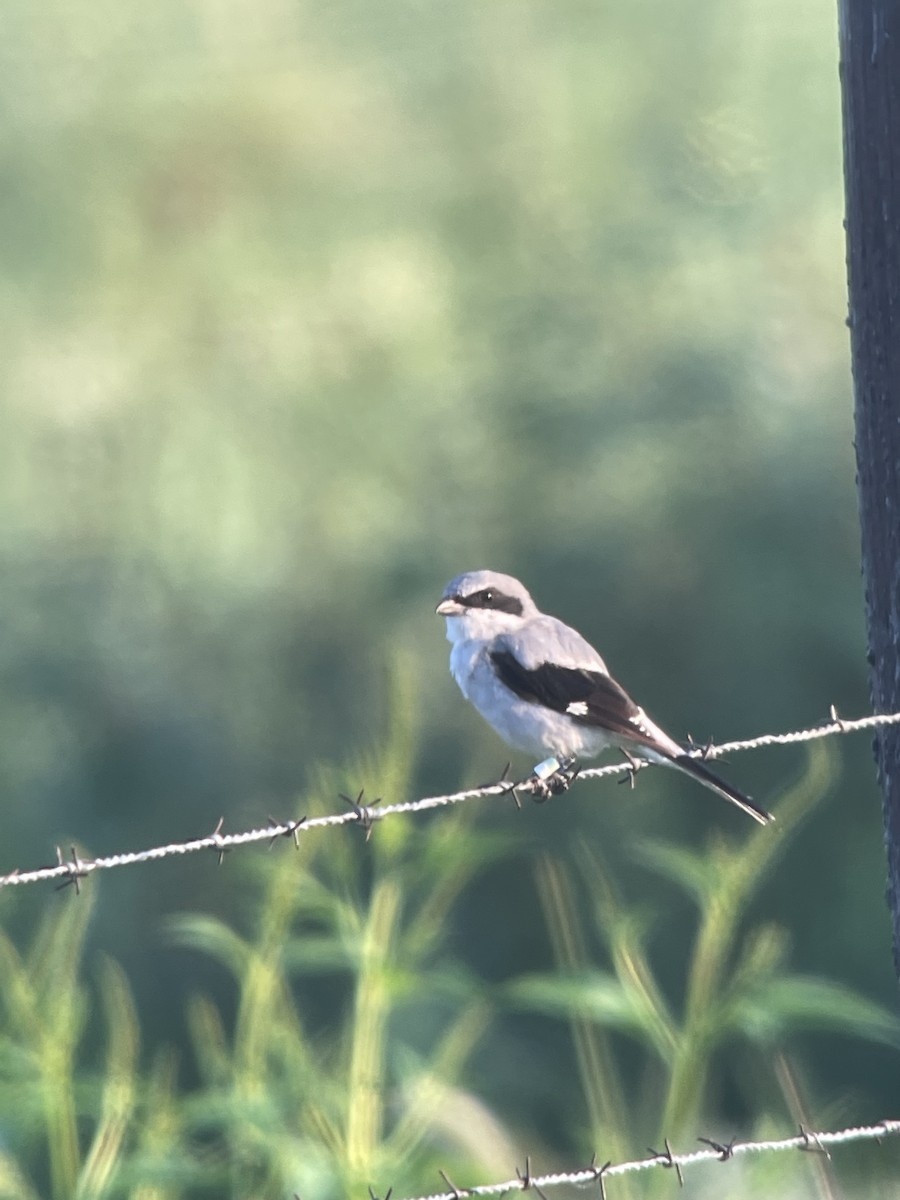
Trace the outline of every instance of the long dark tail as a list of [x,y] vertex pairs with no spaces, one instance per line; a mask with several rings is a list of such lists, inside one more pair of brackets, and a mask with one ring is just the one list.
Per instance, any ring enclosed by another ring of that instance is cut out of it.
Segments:
[[774,816],[759,806],[749,797],[719,777],[707,768],[701,760],[684,754],[677,756],[673,756],[668,760],[672,765],[695,778],[709,788],[730,801],[763,826],[775,820]]

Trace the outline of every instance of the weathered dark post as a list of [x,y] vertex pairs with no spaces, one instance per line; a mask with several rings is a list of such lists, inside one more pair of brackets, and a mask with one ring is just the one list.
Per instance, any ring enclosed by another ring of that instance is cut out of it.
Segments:
[[[840,60],[843,111],[849,311],[855,399],[856,448],[872,701],[876,712],[900,712],[900,0],[839,0]],[[900,977],[900,731],[895,725],[876,734],[876,757],[883,802],[889,902],[892,916],[895,969]]]

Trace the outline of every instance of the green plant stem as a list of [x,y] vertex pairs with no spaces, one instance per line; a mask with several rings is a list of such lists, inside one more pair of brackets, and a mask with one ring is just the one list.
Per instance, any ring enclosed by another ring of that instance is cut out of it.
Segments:
[[124,1148],[134,1111],[137,1086],[136,1067],[138,1048],[138,1028],[137,1015],[124,973],[110,960],[104,966],[103,997],[107,1020],[108,1036],[107,1062],[101,1113],[90,1148],[80,1172],[75,1200],[96,1200],[106,1194],[124,1157]]
[[401,907],[401,890],[392,879],[384,879],[375,884],[363,936],[354,1005],[354,1017],[349,1069],[349,1088],[346,1142],[347,1165],[354,1178],[371,1179],[376,1149],[381,1139],[382,1127],[386,1022],[389,1010],[389,995],[386,969]]
[[75,1193],[79,1164],[78,1141],[74,1098],[72,1090],[73,1072],[71,1045],[67,1040],[63,1045],[54,1031],[44,1041],[40,1059],[43,1088],[43,1099],[52,1195],[58,1200],[70,1200]]
[[718,879],[703,905],[700,927],[690,965],[683,1025],[674,1054],[668,1092],[658,1137],[674,1137],[696,1125],[706,1088],[711,1056],[716,1045],[718,1012],[725,973],[735,939],[737,926],[755,889],[814,800],[825,792],[834,777],[834,757],[826,746],[817,744],[810,746],[807,771],[779,808],[776,825],[756,832],[739,852],[733,853],[721,847],[714,851],[718,857]]
[[[603,1140],[604,1153],[613,1158],[625,1157],[627,1147],[623,1137],[621,1116],[625,1110],[622,1090],[613,1056],[606,1037],[600,1033],[594,1023],[584,1018],[576,1017],[570,1020],[578,1067],[590,1117],[591,1132],[594,1138]],[[537,883],[557,962],[568,971],[583,969],[590,965],[577,917],[577,910],[566,871],[550,855],[541,855],[536,866]]]

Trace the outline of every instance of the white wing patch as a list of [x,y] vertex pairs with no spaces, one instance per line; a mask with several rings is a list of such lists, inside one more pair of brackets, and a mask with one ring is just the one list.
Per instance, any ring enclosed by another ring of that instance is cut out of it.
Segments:
[[628,720],[642,733],[647,736],[654,736],[654,733],[643,709],[638,709],[637,713]]
[[588,705],[583,701],[576,701],[569,703],[566,709],[567,713],[574,716],[586,716],[588,713]]

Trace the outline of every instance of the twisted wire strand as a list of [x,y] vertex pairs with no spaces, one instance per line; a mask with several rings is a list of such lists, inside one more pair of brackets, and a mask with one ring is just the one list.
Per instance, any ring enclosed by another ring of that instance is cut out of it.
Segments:
[[[446,794],[378,806],[362,804],[362,795],[347,811],[296,821],[272,821],[265,827],[232,833],[223,833],[221,819],[213,833],[186,841],[83,860],[73,846],[68,858],[58,845],[56,864],[29,870],[17,869],[0,877],[0,888],[50,881],[73,884],[95,872],[212,850],[222,855],[226,850],[283,836],[296,839],[313,830],[358,823],[369,831],[375,823],[395,815],[421,812],[481,798],[508,795],[516,790],[531,791],[530,780],[513,781],[502,779],[494,783]],[[829,721],[803,730],[765,734],[752,738],[694,748],[688,752],[695,757],[709,759],[769,746],[795,744],[833,736],[900,724],[900,713],[873,715],[853,720],[844,720],[832,709]],[[573,782],[622,774],[622,764],[614,764],[581,770]],[[647,762],[638,762],[626,769],[630,771],[653,765]]]

